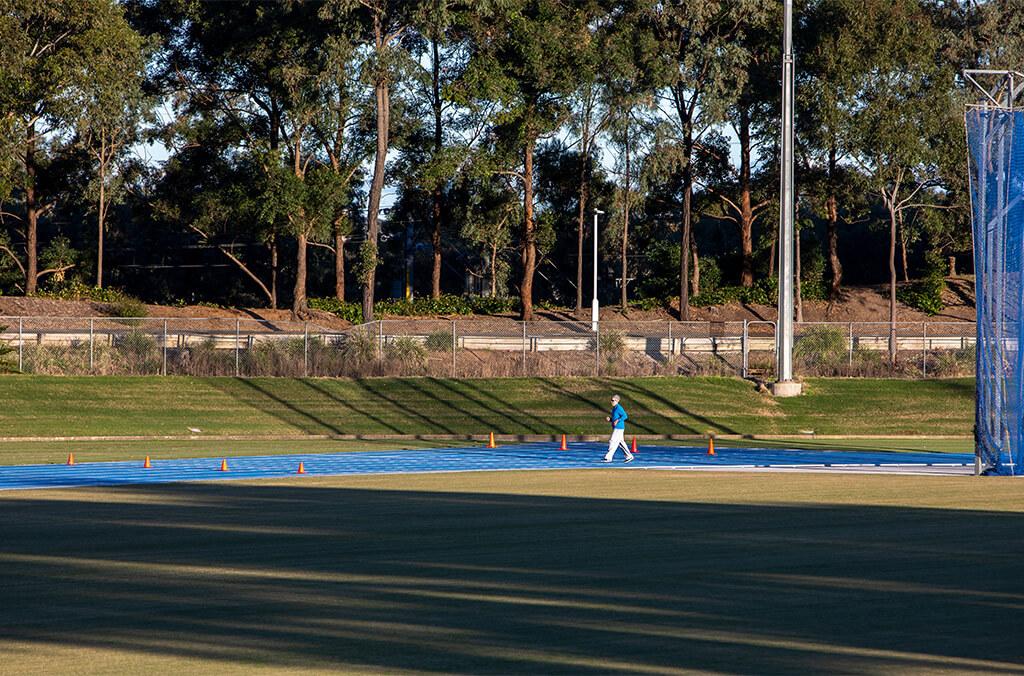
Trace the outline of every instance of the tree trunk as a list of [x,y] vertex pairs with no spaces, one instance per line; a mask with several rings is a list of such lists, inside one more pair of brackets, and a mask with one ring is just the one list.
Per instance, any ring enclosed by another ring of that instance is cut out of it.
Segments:
[[903,277],[904,282],[910,282],[907,258],[907,235],[902,211],[900,211],[898,220],[899,230],[899,239],[901,254],[901,258]]
[[[388,144],[390,106],[389,97],[389,87],[387,81],[379,80],[375,86],[376,108],[376,151],[374,169],[369,197],[367,225],[367,245],[372,246],[375,253],[379,234],[379,210],[384,181],[385,166]],[[365,322],[372,322],[374,318],[373,309],[376,262],[367,270],[363,270],[363,317]],[[382,31],[379,15],[375,14],[374,23],[378,53],[383,52]]]
[[741,240],[741,287],[753,287],[753,253],[752,228],[754,219],[752,207],[751,191],[750,128],[750,115],[747,106],[740,106],[740,115],[739,134],[741,163],[740,170],[740,216],[739,221]]
[[271,276],[270,297],[271,309],[277,309],[278,305],[277,280],[279,263],[278,256],[278,249],[276,232],[272,232],[269,246],[271,259]]
[[829,193],[826,201],[827,221],[828,256],[831,274],[830,285],[830,297],[834,300],[838,299],[840,292],[843,270],[838,254],[838,202],[835,185],[837,165],[837,151],[834,143],[829,149],[829,164],[828,189]]
[[802,303],[801,266],[801,253],[800,232],[797,228],[794,233],[794,289],[795,320],[798,322],[803,322]]
[[490,268],[490,285],[491,297],[496,297],[496,272],[497,250],[497,245],[493,243],[491,247]]
[[97,271],[96,286],[101,289],[103,285],[103,266],[105,218],[106,213],[105,186],[106,165],[105,156],[105,149],[101,143],[100,157],[99,162],[99,192],[97,216],[98,226]]
[[308,314],[308,305],[306,295],[307,261],[307,237],[305,233],[300,233],[297,237],[296,272],[293,299],[292,314],[298,318],[305,318]]
[[681,321],[689,321],[689,294],[690,264],[691,214],[693,183],[691,163],[693,148],[692,133],[688,131],[684,140],[685,165],[683,169],[683,204],[680,237],[680,302],[679,317]]
[[524,151],[524,211],[522,257],[523,270],[520,288],[521,304],[521,320],[528,321],[533,319],[532,287],[536,261],[535,232],[533,217],[533,157],[535,140],[532,131],[528,130],[526,135]]
[[[443,191],[441,186],[437,185],[433,192],[433,224],[432,243],[433,257],[431,281],[431,296],[436,299],[441,295],[440,283],[442,262],[441,243],[443,208]],[[432,42],[432,83],[433,87],[432,98],[434,117],[434,145],[435,155],[440,154],[443,145],[442,110],[442,104],[440,92],[440,62],[438,42],[435,38]]]
[[36,176],[34,128],[34,124],[27,129],[27,141],[25,155],[26,180],[25,186],[26,230],[26,261],[25,274],[26,278],[25,291],[26,295],[32,295],[36,293],[37,287],[38,265],[37,251],[38,247],[38,221],[40,209],[36,186]]
[[696,296],[700,294],[700,269],[699,254],[696,241],[696,237],[691,228],[690,239],[690,250],[692,270],[690,281],[690,296]]
[[624,312],[628,306],[627,289],[628,279],[628,264],[627,260],[630,207],[630,184],[631,180],[630,169],[630,145],[628,124],[627,122],[625,152],[625,180],[623,222],[620,259],[621,263],[621,281],[620,306]]
[[338,301],[345,302],[345,254],[344,249],[347,237],[340,233],[340,224],[336,222],[334,235],[335,245],[335,296]]
[[897,213],[893,205],[890,201],[889,207],[890,215],[890,235],[889,258],[890,285],[889,312],[890,331],[889,339],[890,365],[894,367],[896,363],[896,354],[897,350],[896,339],[896,283],[897,279],[896,262]]
[[583,274],[584,240],[587,203],[589,199],[590,133],[590,111],[588,102],[587,110],[584,116],[581,140],[581,155],[579,201],[577,229],[577,264],[576,287],[576,313],[583,313]]
[[775,275],[775,270],[778,256],[777,253],[778,228],[774,228],[771,240],[769,262],[768,277],[772,279]]

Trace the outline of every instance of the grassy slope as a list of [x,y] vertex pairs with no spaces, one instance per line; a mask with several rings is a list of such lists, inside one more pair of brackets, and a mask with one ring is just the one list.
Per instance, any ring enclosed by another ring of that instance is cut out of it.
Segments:
[[1017,480],[938,477],[709,474],[596,471],[332,478],[0,493],[0,560],[6,584],[0,585],[0,671],[15,673],[257,673],[303,669],[312,671],[510,673],[677,673],[696,670],[737,673],[1019,673],[1021,652],[1015,640],[992,640],[992,627],[1013,627],[1019,618],[1024,498]]
[[974,384],[972,379],[913,381],[897,380],[811,379],[802,398],[778,400],[757,393],[748,381],[722,378],[687,378],[579,379],[537,378],[488,380],[452,380],[419,378],[354,380],[292,379],[57,377],[12,376],[0,378],[0,436],[185,435],[191,426],[213,435],[399,434],[604,433],[606,401],[614,391],[621,394],[631,416],[633,434],[796,434],[808,429],[820,434],[877,435],[970,435],[973,419]]

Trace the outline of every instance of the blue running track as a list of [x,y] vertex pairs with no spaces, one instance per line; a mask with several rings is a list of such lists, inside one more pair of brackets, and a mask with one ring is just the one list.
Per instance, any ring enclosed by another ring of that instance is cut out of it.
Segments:
[[0,466],[0,489],[26,489],[268,478],[294,476],[301,461],[308,476],[323,476],[470,471],[552,470],[612,467],[634,469],[733,468],[887,468],[965,467],[973,465],[974,455],[924,452],[836,451],[721,448],[716,456],[708,456],[704,448],[669,446],[642,446],[633,463],[624,466],[621,452],[612,466],[601,462],[607,445],[595,443],[573,443],[568,451],[559,451],[552,442],[502,446],[493,450],[479,447],[321,454],[227,457],[228,472],[220,471],[221,458],[154,460],[150,469],[143,468],[141,460],[131,461],[82,463],[71,466],[62,465]]

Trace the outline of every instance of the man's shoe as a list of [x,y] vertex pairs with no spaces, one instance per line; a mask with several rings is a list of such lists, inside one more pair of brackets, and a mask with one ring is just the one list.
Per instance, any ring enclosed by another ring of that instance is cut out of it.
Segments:
[[610,459],[603,459],[602,462],[605,463],[610,463],[613,461]]
[[626,458],[624,462],[626,463],[630,463],[631,462],[635,459],[634,456],[629,456],[631,457]]

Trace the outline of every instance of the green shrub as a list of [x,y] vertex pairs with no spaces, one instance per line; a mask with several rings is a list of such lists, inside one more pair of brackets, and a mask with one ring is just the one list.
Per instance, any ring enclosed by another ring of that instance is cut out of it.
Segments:
[[[10,358],[15,349],[4,340],[0,340],[0,372],[8,370],[11,366]],[[7,331],[8,327],[4,325],[0,325],[0,335]]]
[[819,369],[816,375],[831,375],[840,370],[849,361],[848,333],[841,328],[822,325],[811,325],[795,340],[793,350],[794,358],[798,359],[807,366]]
[[513,312],[519,310],[520,302],[518,298],[499,296],[468,296],[467,298],[473,314],[492,315]]
[[642,311],[649,311],[658,309],[664,306],[664,302],[661,298],[644,298],[635,300],[630,302],[630,306]]
[[362,366],[376,359],[378,354],[378,337],[372,332],[361,328],[347,333],[340,347],[343,358],[357,368]]
[[433,352],[451,352],[452,348],[452,336],[451,332],[445,331],[438,331],[428,335],[425,340],[425,346],[428,351]]
[[308,299],[308,304],[310,308],[331,313],[342,319],[350,322],[354,324],[359,324],[363,323],[362,307],[360,303],[353,303],[341,301],[333,297],[325,298],[312,298]]
[[107,311],[111,316],[125,318],[142,318],[148,316],[148,310],[145,304],[136,298],[126,297],[107,306]]
[[942,311],[944,305],[942,294],[946,287],[945,279],[939,274],[931,274],[926,279],[903,286],[897,289],[897,299],[908,306],[930,315],[935,315]]
[[385,299],[374,304],[374,313],[383,316],[421,316],[444,315],[468,315],[472,313],[472,307],[466,297],[449,294],[445,294],[436,299],[428,297],[417,298],[411,301],[403,299]]
[[386,345],[385,350],[385,356],[389,359],[407,366],[414,365],[422,366],[426,362],[427,356],[427,348],[422,344],[413,338],[408,336],[401,336],[395,338]]
[[39,293],[38,296],[66,300],[86,300],[103,303],[117,303],[134,298],[115,288],[96,287],[85,284],[77,280],[66,280],[61,282],[55,283]]

